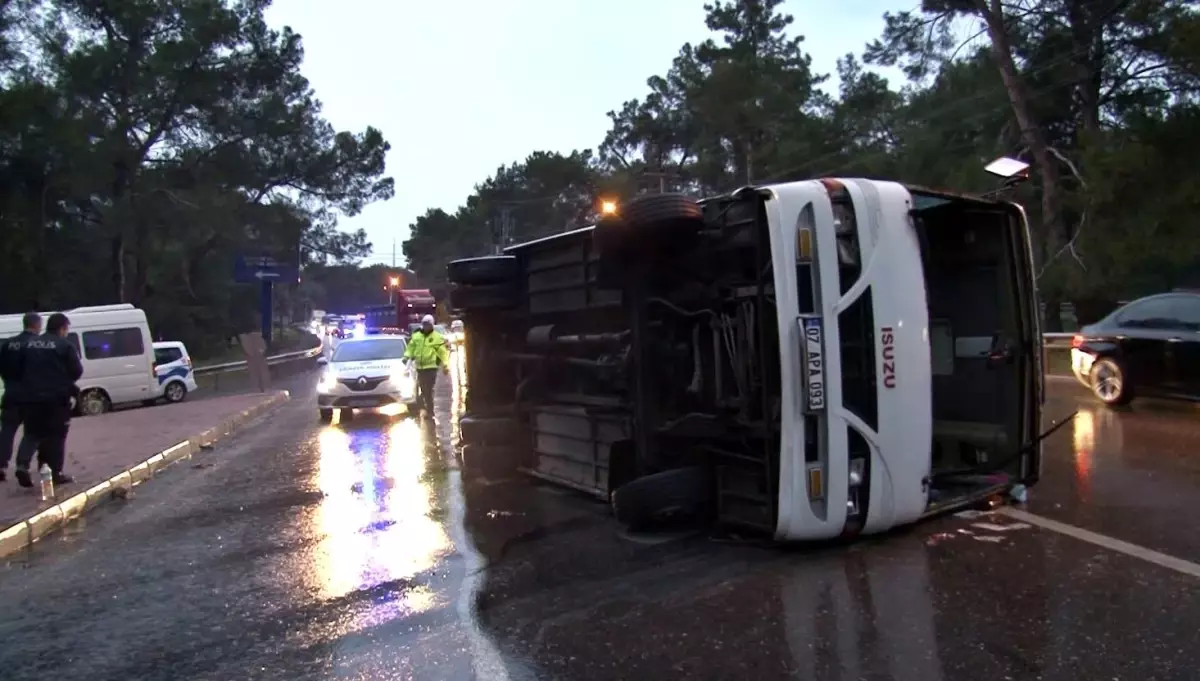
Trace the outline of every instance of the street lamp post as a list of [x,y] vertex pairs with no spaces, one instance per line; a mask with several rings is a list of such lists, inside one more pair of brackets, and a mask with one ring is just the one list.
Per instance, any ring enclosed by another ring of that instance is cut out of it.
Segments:
[[396,276],[391,276],[389,280],[388,292],[389,294],[389,304],[395,304],[394,296],[396,290],[399,286],[400,282],[400,278]]

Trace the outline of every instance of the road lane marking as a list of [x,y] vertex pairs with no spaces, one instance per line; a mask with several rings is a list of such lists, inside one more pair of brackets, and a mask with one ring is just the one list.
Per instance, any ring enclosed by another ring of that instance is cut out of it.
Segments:
[[1157,551],[1084,529],[1011,507],[1001,507],[996,512],[1073,538],[1200,579],[1200,564],[1171,556]]

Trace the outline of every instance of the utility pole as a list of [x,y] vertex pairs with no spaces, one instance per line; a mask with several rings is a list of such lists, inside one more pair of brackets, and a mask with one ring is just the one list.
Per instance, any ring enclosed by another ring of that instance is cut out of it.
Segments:
[[499,210],[499,214],[491,220],[491,229],[494,245],[494,255],[501,255],[504,249],[510,242],[512,238],[512,225],[511,206],[506,204],[502,204]]
[[397,243],[395,238],[393,238],[392,263],[393,273],[389,276],[388,287],[388,301],[389,305],[394,305],[395,302],[394,297],[397,286],[396,269],[396,245]]
[[[667,188],[666,181],[669,178],[673,180],[679,177],[679,173],[663,170],[656,171],[643,171],[640,177],[644,180],[653,180],[657,177],[658,193],[666,193]],[[643,187],[650,183],[643,181]]]
[[501,210],[501,250],[511,244],[510,243],[512,239],[512,222],[511,207],[506,205]]

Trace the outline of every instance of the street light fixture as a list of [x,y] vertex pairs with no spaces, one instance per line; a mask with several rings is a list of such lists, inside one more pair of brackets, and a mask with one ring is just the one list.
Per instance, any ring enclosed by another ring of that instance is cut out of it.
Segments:
[[1002,182],[1001,188],[983,193],[981,197],[991,199],[998,199],[1006,195],[1019,185],[1029,180],[1030,164],[1020,160],[1009,157],[1000,157],[985,166],[984,170],[991,175],[1001,178]]
[[382,287],[388,292],[388,304],[395,304],[395,291],[399,288],[401,280],[399,276],[393,276],[395,275],[389,277],[387,286]]
[[600,207],[600,211],[602,215],[617,215],[617,202],[610,200],[602,200]]
[[986,172],[1001,178],[1007,181],[1018,181],[1028,177],[1029,164],[1019,160],[1007,157],[1000,157],[990,163],[984,168]]

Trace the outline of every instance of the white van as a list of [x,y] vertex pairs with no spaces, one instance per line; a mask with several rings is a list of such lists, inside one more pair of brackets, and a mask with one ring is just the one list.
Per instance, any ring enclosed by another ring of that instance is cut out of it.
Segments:
[[[161,396],[159,382],[155,374],[152,338],[144,311],[129,304],[80,307],[63,311],[71,321],[68,339],[79,352],[84,371],[78,383],[81,393],[77,410],[84,415],[100,414],[110,410],[114,404],[152,400]],[[7,338],[21,332],[22,314],[0,316],[0,337]],[[53,312],[40,312],[44,322]]]

